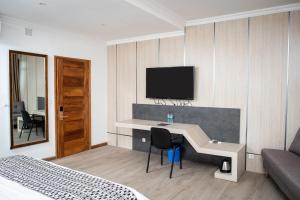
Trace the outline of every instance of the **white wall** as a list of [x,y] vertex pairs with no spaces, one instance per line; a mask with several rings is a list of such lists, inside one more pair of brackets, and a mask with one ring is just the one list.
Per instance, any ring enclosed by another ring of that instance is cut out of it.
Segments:
[[[55,145],[55,110],[54,106],[55,102],[54,91],[55,93],[54,82],[54,55],[87,59],[91,60],[91,85],[92,93],[91,97],[92,125],[92,139],[91,137],[92,144],[98,144],[106,141],[106,94],[106,51],[105,42],[99,38],[92,36],[84,36],[30,24],[22,21],[9,19],[2,19],[2,29],[0,35],[0,143],[0,157],[15,154],[23,154],[39,158],[43,158],[55,156],[56,152]],[[48,55],[48,94],[49,116],[49,142],[32,146],[10,150],[10,142],[9,97],[9,50],[15,50],[46,54]],[[33,28],[33,36],[24,36],[24,30],[25,26]]]

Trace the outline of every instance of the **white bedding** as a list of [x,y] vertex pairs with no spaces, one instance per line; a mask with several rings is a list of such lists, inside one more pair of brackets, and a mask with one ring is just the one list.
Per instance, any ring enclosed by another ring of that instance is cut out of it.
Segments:
[[[5,200],[52,200],[52,199],[46,196],[35,191],[29,189],[19,184],[12,181],[6,179],[0,176],[0,199]],[[133,189],[129,187],[127,187],[133,191],[138,199],[139,200],[149,200],[145,196]]]
[[[24,186],[5,177],[7,175],[3,174],[5,176],[0,176],[0,199],[7,200],[49,200],[53,199],[47,196],[50,196],[47,194],[43,194],[37,191],[32,190],[27,187],[24,187]],[[113,184],[119,185],[128,189],[135,195],[138,200],[149,200],[146,197],[132,188],[119,184],[115,183]],[[65,167],[60,166],[53,163],[50,164],[50,165],[59,167],[65,169],[69,170],[74,171]],[[81,174],[86,174],[86,173],[75,171],[76,173]],[[94,177],[98,179],[102,179],[102,178],[90,175],[87,175]],[[42,161],[43,163],[46,161]]]
[[12,181],[6,179],[0,176],[0,198],[4,200],[51,200],[50,198],[41,194],[37,192],[26,188],[19,184]]

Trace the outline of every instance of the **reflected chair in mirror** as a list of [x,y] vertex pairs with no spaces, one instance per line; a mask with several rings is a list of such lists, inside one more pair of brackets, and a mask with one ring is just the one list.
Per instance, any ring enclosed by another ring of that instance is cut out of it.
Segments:
[[21,112],[25,110],[25,106],[23,101],[18,101],[13,103],[12,112],[12,120],[14,128],[17,128],[17,121],[18,117],[21,117],[22,116]]
[[172,178],[172,175],[174,163],[176,149],[179,147],[180,153],[180,169],[182,169],[182,150],[183,140],[183,136],[179,135],[178,134],[175,138],[174,134],[172,134],[166,129],[160,128],[156,128],[152,127],[151,130],[150,135],[151,133],[151,138],[148,155],[147,166],[146,173],[148,173],[149,169],[150,158],[151,154],[152,146],[160,150],[161,150],[161,165],[163,165],[163,154],[164,150],[172,149],[173,151],[171,167],[169,178]]
[[44,134],[44,121],[42,120],[37,120],[34,114],[32,117],[31,117],[28,112],[24,110],[24,111],[20,112],[22,113],[23,123],[20,135],[19,134],[19,138],[21,138],[22,134],[25,129],[30,129],[27,141],[29,141],[32,131],[32,130],[35,126],[36,134],[38,134],[38,127],[42,127],[43,131],[43,136]]
[[37,122],[36,123],[36,135],[38,135],[38,132],[37,127],[41,127],[42,129],[42,133],[45,138],[45,117],[41,115],[35,114],[33,114],[32,117],[33,121]]

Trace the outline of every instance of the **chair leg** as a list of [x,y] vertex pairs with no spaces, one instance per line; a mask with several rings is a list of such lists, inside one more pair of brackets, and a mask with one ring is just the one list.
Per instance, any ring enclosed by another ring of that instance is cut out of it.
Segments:
[[163,165],[163,150],[161,150],[161,165]]
[[36,136],[38,136],[38,124],[37,123],[35,124],[36,128]]
[[182,169],[182,146],[180,146],[180,169]]
[[148,157],[147,164],[146,173],[148,173],[150,160],[151,150],[152,146],[151,143],[149,149],[148,153]]
[[24,125],[23,123],[19,137],[20,139],[23,132]]
[[174,164],[175,154],[176,149],[177,148],[173,147],[173,152],[172,161],[170,175],[169,177],[171,180],[172,176],[173,168]]
[[29,141],[33,127],[33,126],[32,124],[30,130],[27,141]]

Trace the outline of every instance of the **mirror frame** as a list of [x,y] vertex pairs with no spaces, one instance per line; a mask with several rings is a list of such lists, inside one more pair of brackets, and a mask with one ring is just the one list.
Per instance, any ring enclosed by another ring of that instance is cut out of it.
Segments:
[[[29,146],[33,145],[38,144],[49,142],[49,136],[48,125],[49,121],[48,116],[48,55],[28,52],[19,51],[13,50],[9,50],[9,85],[10,105],[10,131],[11,131],[10,135],[11,145],[10,149],[12,149]],[[13,106],[12,101],[12,69],[11,56],[13,53],[31,56],[41,57],[45,59],[45,120],[45,139],[40,141],[31,142],[22,144],[14,145],[13,136],[13,123],[12,110]]]

